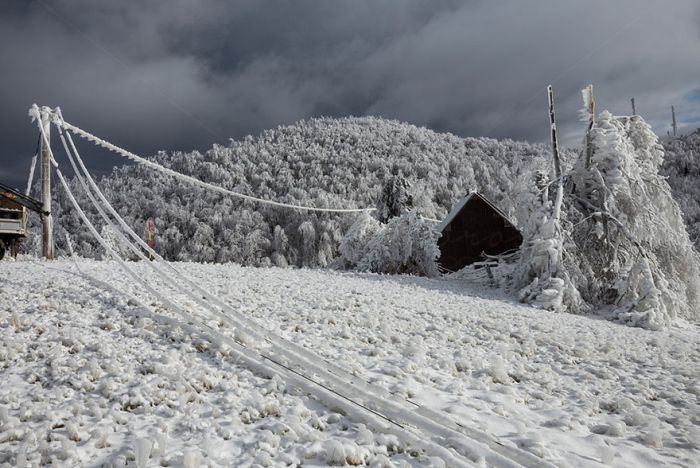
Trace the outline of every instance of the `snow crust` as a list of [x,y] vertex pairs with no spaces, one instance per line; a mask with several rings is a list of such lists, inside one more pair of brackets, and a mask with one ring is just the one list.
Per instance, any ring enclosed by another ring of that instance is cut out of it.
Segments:
[[[654,332],[567,313],[554,315],[511,302],[499,293],[469,285],[458,279],[435,279],[283,269],[253,269],[230,265],[176,264],[177,268],[270,330],[337,364],[361,379],[498,438],[503,445],[521,448],[559,466],[657,466],[662,465],[697,466],[700,462],[700,382],[697,326],[682,322],[666,330]],[[80,267],[97,281],[78,276],[70,262],[4,261],[0,286],[0,370],[0,465],[29,466],[54,462],[59,465],[271,466],[363,463],[376,466],[443,466],[445,461],[423,455],[395,434],[374,433],[350,413],[337,411],[280,379],[242,365],[223,345],[211,341],[158,305],[153,315],[122,294],[125,290],[152,302],[117,273],[111,262],[80,261]],[[134,268],[149,278],[147,266],[133,263]],[[473,463],[486,463],[475,454]]]

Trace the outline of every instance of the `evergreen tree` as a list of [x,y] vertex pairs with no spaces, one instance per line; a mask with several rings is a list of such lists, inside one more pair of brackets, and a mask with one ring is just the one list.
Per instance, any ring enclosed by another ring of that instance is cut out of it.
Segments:
[[664,143],[665,156],[661,172],[666,177],[672,191],[674,199],[679,203],[690,237],[696,248],[700,250],[700,198],[697,193],[700,186],[700,129],[690,134],[671,139]]
[[399,173],[388,178],[383,187],[377,206],[377,216],[380,222],[385,223],[395,217],[400,216],[407,210],[413,209],[413,198],[410,192],[410,183]]

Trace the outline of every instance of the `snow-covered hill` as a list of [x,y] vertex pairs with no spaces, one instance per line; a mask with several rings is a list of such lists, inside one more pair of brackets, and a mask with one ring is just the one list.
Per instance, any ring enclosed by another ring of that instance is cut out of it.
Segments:
[[[480,190],[507,213],[514,215],[517,194],[531,184],[534,169],[550,167],[548,146],[505,140],[462,138],[395,121],[369,117],[336,119],[324,118],[303,121],[223,146],[216,146],[205,154],[191,153],[159,154],[153,159],[175,170],[227,188],[264,198],[319,207],[374,207],[389,175],[400,173],[411,183],[415,208],[423,216],[440,219],[470,190]],[[110,201],[132,226],[142,233],[147,218],[152,217],[156,224],[155,248],[169,260],[235,262],[245,265],[276,265],[325,266],[337,255],[338,242],[356,216],[301,212],[243,202],[182,183],[139,166],[117,168],[100,182]],[[58,248],[63,250],[64,230],[72,234],[78,254],[100,258],[103,252],[83,228],[65,197],[58,194],[55,214]],[[83,206],[90,205],[75,180],[74,187]]]
[[[440,413],[489,439],[560,466],[698,466],[700,462],[700,391],[698,327],[682,322],[667,330],[653,332],[587,317],[549,313],[516,304],[495,291],[476,287],[478,280],[435,279],[314,271],[183,263],[174,265],[257,323],[354,374],[359,379]],[[0,296],[0,466],[35,466],[43,462],[66,466],[143,466],[150,453],[149,466],[270,466],[363,463],[373,466],[445,466],[392,431],[381,433],[363,425],[358,413],[333,407],[291,383],[244,364],[219,343],[208,341],[206,330],[174,321],[174,314],[123,278],[113,262],[80,261],[81,276],[70,261],[41,262],[28,260],[3,263]],[[466,458],[480,465],[491,465],[492,450],[476,442]],[[251,341],[222,323],[210,322],[216,333],[232,336],[252,349],[266,344]],[[159,281],[142,261],[131,266],[158,288]],[[199,306],[175,293],[167,297],[193,311]],[[128,294],[156,310],[143,310]]]

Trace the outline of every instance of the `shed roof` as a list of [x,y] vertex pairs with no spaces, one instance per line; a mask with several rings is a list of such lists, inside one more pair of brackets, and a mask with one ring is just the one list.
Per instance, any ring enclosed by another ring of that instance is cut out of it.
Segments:
[[515,228],[515,226],[504,212],[484,196],[478,192],[474,191],[470,191],[470,193],[462,198],[459,203],[455,205],[445,219],[438,225],[437,229],[441,232],[453,221],[455,217],[459,214],[469,201],[476,197],[487,204],[503,218],[506,222],[506,223]]
[[484,254],[489,255],[499,255],[518,248],[524,239],[519,231],[503,212],[484,196],[476,192],[471,192],[456,204],[450,213],[438,227],[442,235],[438,241],[440,252],[439,264],[444,269],[450,271],[456,271],[483,258]]

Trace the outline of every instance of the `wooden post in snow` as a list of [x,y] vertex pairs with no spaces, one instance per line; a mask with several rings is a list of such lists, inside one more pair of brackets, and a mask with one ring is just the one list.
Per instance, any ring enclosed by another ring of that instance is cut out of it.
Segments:
[[50,109],[44,107],[41,110],[41,122],[46,138],[41,138],[41,152],[42,162],[41,166],[42,178],[42,194],[43,210],[49,214],[41,216],[42,224],[42,253],[43,257],[50,260],[54,258],[53,225],[53,221],[51,211],[51,166],[49,146],[50,144]]
[[632,116],[637,115],[636,112],[635,102],[635,98],[631,98],[632,112]]
[[586,150],[585,157],[585,166],[587,170],[590,166],[593,151],[591,140],[591,134],[595,121],[595,103],[593,95],[593,85],[589,84],[586,89],[582,91],[584,103],[588,117],[586,130],[585,143]]

